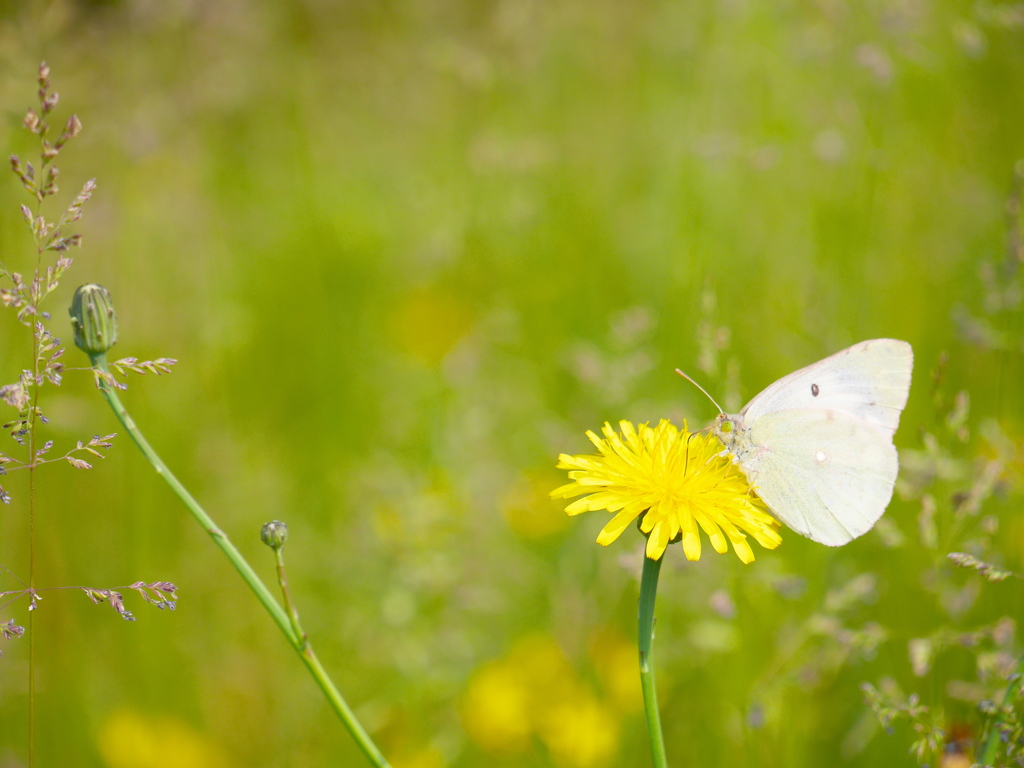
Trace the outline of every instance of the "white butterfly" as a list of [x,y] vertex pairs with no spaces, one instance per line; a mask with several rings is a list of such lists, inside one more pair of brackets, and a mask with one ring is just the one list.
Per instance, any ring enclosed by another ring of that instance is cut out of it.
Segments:
[[898,471],[898,455],[892,439],[908,397],[913,361],[912,347],[906,342],[887,338],[862,342],[782,378],[753,398],[737,415],[719,414],[712,429],[773,513],[792,530],[828,546],[841,546],[871,529],[891,500]]

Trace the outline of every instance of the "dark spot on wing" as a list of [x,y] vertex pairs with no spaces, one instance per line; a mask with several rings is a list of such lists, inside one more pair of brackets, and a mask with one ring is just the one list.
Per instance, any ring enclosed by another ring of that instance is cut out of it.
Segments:
[[812,396],[817,397],[819,394],[820,390],[817,384],[812,382],[811,386],[811,390]]

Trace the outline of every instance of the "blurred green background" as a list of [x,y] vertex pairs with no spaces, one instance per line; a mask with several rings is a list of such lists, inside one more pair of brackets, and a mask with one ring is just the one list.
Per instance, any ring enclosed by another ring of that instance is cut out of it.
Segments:
[[[133,378],[123,398],[144,432],[267,580],[273,559],[258,537],[263,521],[288,521],[290,579],[306,628],[342,691],[397,768],[508,766],[587,768],[649,766],[633,646],[642,538],[628,534],[606,551],[593,543],[605,513],[568,520],[546,493],[566,480],[553,466],[558,452],[590,453],[584,433],[608,420],[707,422],[714,409],[671,371],[683,366],[734,409],[774,379],[863,338],[907,338],[917,353],[914,385],[897,444],[916,451],[933,416],[929,373],[949,350],[948,391],[971,390],[971,427],[995,417],[1012,446],[1020,432],[1020,344],[1012,311],[1020,283],[999,283],[1014,162],[1024,155],[1024,7],[1020,3],[905,0],[854,2],[488,0],[84,1],[0,3],[0,147],[30,158],[37,151],[20,121],[33,102],[38,61],[51,64],[61,119],[77,112],[86,130],[59,158],[66,200],[91,176],[100,186],[83,219],[84,246],[49,307],[55,333],[71,341],[65,310],[76,285],[96,281],[111,289],[122,324],[117,356],[179,358],[173,376]],[[163,613],[126,594],[133,624],[75,592],[48,593],[36,616],[38,765],[122,768],[361,765],[363,760],[253,596],[124,436],[92,472],[49,466],[38,489],[37,584],[106,587],[162,579],[180,585],[180,609]],[[984,587],[966,573],[935,586],[936,554],[918,542],[920,501],[911,487],[895,499],[880,529],[837,551],[783,531],[784,545],[747,566],[712,552],[693,565],[671,547],[659,597],[656,651],[669,757],[674,766],[913,766],[906,725],[890,736],[874,725],[857,686],[888,674],[970,730],[974,703],[948,684],[977,678],[973,655],[954,647],[919,677],[911,671],[906,644],[943,626],[970,628],[1021,611],[1019,581]],[[118,429],[87,374],[68,371],[64,387],[43,390],[49,437],[61,444]],[[0,641],[0,767],[26,765],[27,639]],[[1019,468],[1008,461],[1001,494],[985,502],[996,560],[1020,569]],[[26,196],[10,173],[0,184],[0,259],[11,268],[32,271],[31,241],[17,209]],[[26,487],[9,476],[14,502],[0,513],[0,564],[27,574]],[[947,495],[970,485],[970,468],[994,450],[973,430],[936,495],[944,550],[963,548],[943,519]],[[12,382],[29,362],[25,330],[2,314],[0,379]],[[27,622],[24,600],[0,614]],[[978,322],[993,317],[1002,351]],[[67,365],[87,364],[73,347]]]

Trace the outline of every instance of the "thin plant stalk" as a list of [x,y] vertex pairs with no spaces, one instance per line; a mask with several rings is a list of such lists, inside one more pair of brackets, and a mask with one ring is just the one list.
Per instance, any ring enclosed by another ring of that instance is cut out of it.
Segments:
[[[34,642],[34,613],[35,604],[31,603],[28,619],[29,660],[28,669],[28,690],[29,694],[28,713],[29,722],[28,735],[28,762],[29,768],[34,768],[35,764],[34,738],[35,726],[35,686],[34,681],[35,665]],[[30,458],[29,469],[29,590],[34,589],[35,554],[34,549],[35,536],[34,519],[35,506],[34,483],[34,463],[33,458],[35,445],[34,436],[34,430],[30,430],[29,441],[29,454]]]
[[294,632],[304,647],[308,646],[308,638],[300,624],[297,610],[292,602],[287,583],[283,552],[283,546],[278,546],[274,548],[276,561],[278,580],[281,589],[286,611],[288,615]]
[[[378,768],[390,768],[386,759],[359,722],[322,665],[304,634],[299,629],[296,614],[294,622],[275,599],[266,586],[230,540],[168,468],[144,437],[121,402],[114,388],[102,377],[98,377],[99,387],[120,422],[148,461],[171,488],[198,522],[232,563],[300,657],[340,720],[371,763]],[[89,354],[93,367],[109,375],[105,354]]]
[[662,558],[652,559],[644,555],[644,562],[641,580],[638,623],[638,643],[641,684],[654,768],[667,768],[666,753],[657,699],[652,647],[654,632],[654,611],[658,580],[662,562]]

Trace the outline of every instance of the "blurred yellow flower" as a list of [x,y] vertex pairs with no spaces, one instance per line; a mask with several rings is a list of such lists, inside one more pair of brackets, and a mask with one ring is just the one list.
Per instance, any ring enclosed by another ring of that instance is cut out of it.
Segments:
[[603,704],[577,676],[556,641],[547,635],[537,634],[522,638],[505,657],[485,664],[473,676],[462,702],[461,710],[463,723],[470,738],[486,751],[493,753],[520,754],[530,750],[534,736],[547,747],[555,765],[567,768],[598,768],[614,757],[619,745],[619,723],[614,709]]
[[545,709],[545,716],[539,724],[540,736],[549,750],[557,765],[569,768],[594,768],[605,764],[616,752],[619,740],[619,726],[617,720],[610,711],[590,694],[580,692],[573,700],[557,701]]
[[462,703],[462,719],[468,735],[485,750],[491,752],[522,752],[528,747],[532,728],[529,682],[522,673],[504,660],[498,660],[485,665],[475,672]]
[[753,493],[744,475],[722,452],[721,443],[712,435],[679,430],[665,419],[655,427],[621,420],[618,433],[607,422],[603,429],[604,439],[589,431],[588,436],[601,455],[559,456],[558,468],[569,470],[570,483],[551,492],[551,498],[567,498],[589,494],[565,507],[569,515],[602,509],[617,513],[598,535],[597,542],[606,547],[642,514],[641,529],[647,536],[646,556],[659,560],[670,542],[681,536],[685,557],[697,561],[702,553],[699,529],[703,529],[717,553],[727,553],[729,541],[742,563],[752,562],[755,556],[746,540],[747,533],[768,550],[780,545],[779,524],[766,511],[763,502]]
[[191,768],[227,768],[229,763],[218,747],[185,722],[169,717],[156,717],[123,709],[112,712],[101,726],[99,736],[99,750],[108,768],[180,768],[185,765]]

